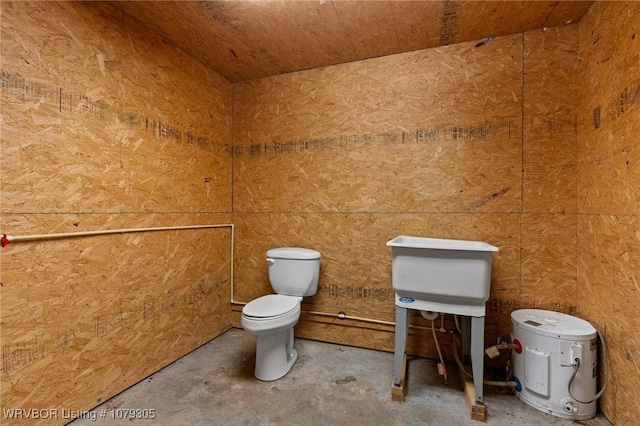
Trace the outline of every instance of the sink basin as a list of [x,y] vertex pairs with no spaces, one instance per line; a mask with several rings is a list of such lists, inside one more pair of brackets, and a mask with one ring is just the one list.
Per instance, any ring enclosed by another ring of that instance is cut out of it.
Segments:
[[400,235],[386,243],[392,250],[392,285],[396,295],[396,305],[408,308],[471,316],[485,316],[485,303],[489,297],[491,277],[492,255],[498,248],[485,242],[475,241],[430,238]]

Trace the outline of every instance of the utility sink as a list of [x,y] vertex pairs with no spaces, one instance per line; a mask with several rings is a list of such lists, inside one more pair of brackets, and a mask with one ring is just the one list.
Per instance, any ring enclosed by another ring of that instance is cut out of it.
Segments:
[[500,249],[485,242],[474,241],[430,238],[400,235],[386,243],[392,249],[392,285],[396,295],[396,306],[407,308],[470,316],[485,316],[485,305],[490,293],[492,254]]

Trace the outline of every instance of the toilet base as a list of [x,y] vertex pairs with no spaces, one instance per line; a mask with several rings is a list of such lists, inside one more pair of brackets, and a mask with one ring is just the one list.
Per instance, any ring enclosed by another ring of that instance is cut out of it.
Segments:
[[292,326],[291,328],[274,332],[261,333],[257,335],[257,341],[256,358],[254,376],[261,381],[273,381],[283,377],[288,373],[297,360],[297,351],[293,348],[294,336],[294,331]]

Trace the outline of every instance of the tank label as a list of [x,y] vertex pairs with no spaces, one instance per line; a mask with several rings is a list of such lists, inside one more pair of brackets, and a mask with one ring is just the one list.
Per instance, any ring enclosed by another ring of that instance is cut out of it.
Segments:
[[405,303],[413,303],[415,301],[414,298],[408,297],[400,297],[399,300],[400,302]]

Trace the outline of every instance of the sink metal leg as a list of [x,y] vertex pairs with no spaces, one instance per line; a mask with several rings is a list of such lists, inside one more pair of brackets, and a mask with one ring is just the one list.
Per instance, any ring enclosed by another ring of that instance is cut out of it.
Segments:
[[475,392],[475,402],[478,404],[483,404],[483,381],[484,359],[484,317],[471,317],[471,355],[472,369]]
[[460,320],[461,324],[461,333],[463,361],[464,365],[470,365],[471,361],[471,357],[470,356],[471,352],[470,348],[471,342],[471,317],[466,316],[462,316]]
[[405,354],[407,337],[409,324],[409,309],[396,306],[395,331],[395,341],[394,364],[394,386],[400,386],[401,382],[403,366],[403,362]]

